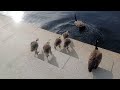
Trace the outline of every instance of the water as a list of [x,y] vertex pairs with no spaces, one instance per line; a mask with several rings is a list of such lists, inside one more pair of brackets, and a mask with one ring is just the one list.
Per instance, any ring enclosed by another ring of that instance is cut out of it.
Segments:
[[[100,42],[99,45],[99,47],[107,49],[115,52],[120,53],[120,11],[75,11],[77,12],[73,11],[25,11],[23,16],[22,17],[23,21],[29,23],[33,23],[31,24],[38,26],[36,27],[42,28],[55,33],[61,34],[68,30],[69,32],[70,30],[70,37],[77,40],[90,44],[94,44],[96,39],[98,38]],[[86,24],[87,28],[84,32],[79,32],[78,28],[74,25],[74,16],[75,12],[77,16],[77,19],[82,21]],[[10,12],[7,11],[7,13],[5,11],[4,14],[5,15],[11,16],[7,14],[9,14],[12,12],[12,13],[16,13],[14,12],[12,11]],[[3,14],[3,12],[0,12],[1,13]],[[21,12],[23,12],[22,10]]]

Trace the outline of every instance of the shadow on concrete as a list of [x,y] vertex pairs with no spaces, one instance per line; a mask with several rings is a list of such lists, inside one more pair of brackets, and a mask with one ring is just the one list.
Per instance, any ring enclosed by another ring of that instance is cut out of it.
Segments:
[[70,46],[73,47],[75,47],[73,42],[72,40]]
[[113,77],[113,76],[112,72],[99,67],[97,69],[92,71],[93,75],[93,79],[112,79]]
[[68,50],[64,48],[59,52],[61,52],[71,56],[79,59],[78,55],[73,47],[74,47],[74,45],[72,41],[69,47],[69,50]]
[[43,52],[40,54],[38,54],[38,59],[40,59],[44,61],[44,53]]
[[51,59],[48,60],[48,64],[49,63],[57,67],[59,67],[58,63],[57,62],[56,58],[53,54],[51,58]]
[[[58,64],[56,58],[54,55],[50,55],[48,58],[48,63],[58,67],[60,66]],[[40,54],[38,54],[38,59],[43,60],[41,61],[45,61],[47,58],[46,56],[46,59],[43,52]]]

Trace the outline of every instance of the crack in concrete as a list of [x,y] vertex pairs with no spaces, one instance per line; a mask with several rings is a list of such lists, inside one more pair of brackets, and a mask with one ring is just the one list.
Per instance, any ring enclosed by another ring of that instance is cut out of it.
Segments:
[[112,66],[111,71],[112,72],[114,64],[114,60]]
[[5,42],[14,36],[15,33],[13,33],[13,34],[6,38],[7,39],[2,40],[3,44]]
[[63,69],[69,60],[71,56],[70,56],[64,65],[61,69]]

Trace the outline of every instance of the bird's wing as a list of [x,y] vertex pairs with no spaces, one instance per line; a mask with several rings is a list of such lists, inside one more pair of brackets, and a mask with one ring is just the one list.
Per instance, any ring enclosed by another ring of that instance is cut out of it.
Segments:
[[99,63],[101,62],[102,58],[102,53],[98,53],[100,54],[96,54],[98,55],[96,56]]
[[89,59],[90,60],[94,59],[96,56],[96,51],[95,50],[90,54]]

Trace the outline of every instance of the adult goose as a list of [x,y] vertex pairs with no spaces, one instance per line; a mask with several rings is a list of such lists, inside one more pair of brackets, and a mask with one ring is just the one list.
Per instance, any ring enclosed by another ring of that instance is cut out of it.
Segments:
[[97,68],[99,65],[102,59],[102,54],[98,48],[97,46],[98,44],[98,40],[96,40],[95,48],[91,54],[90,55],[88,63],[88,69],[90,73],[92,70],[93,69],[97,69]]
[[69,46],[71,42],[72,41],[68,38],[67,37],[64,41],[64,49],[65,47],[68,51]]
[[54,45],[55,50],[58,45],[60,49],[61,47],[61,45],[62,41],[60,37],[56,39]]
[[68,38],[69,36],[69,31],[67,31],[62,34],[64,39]]
[[75,22],[74,23],[77,28],[79,28],[79,31],[84,31],[86,28],[85,24],[81,21],[77,20],[76,13],[74,17],[75,17]]

